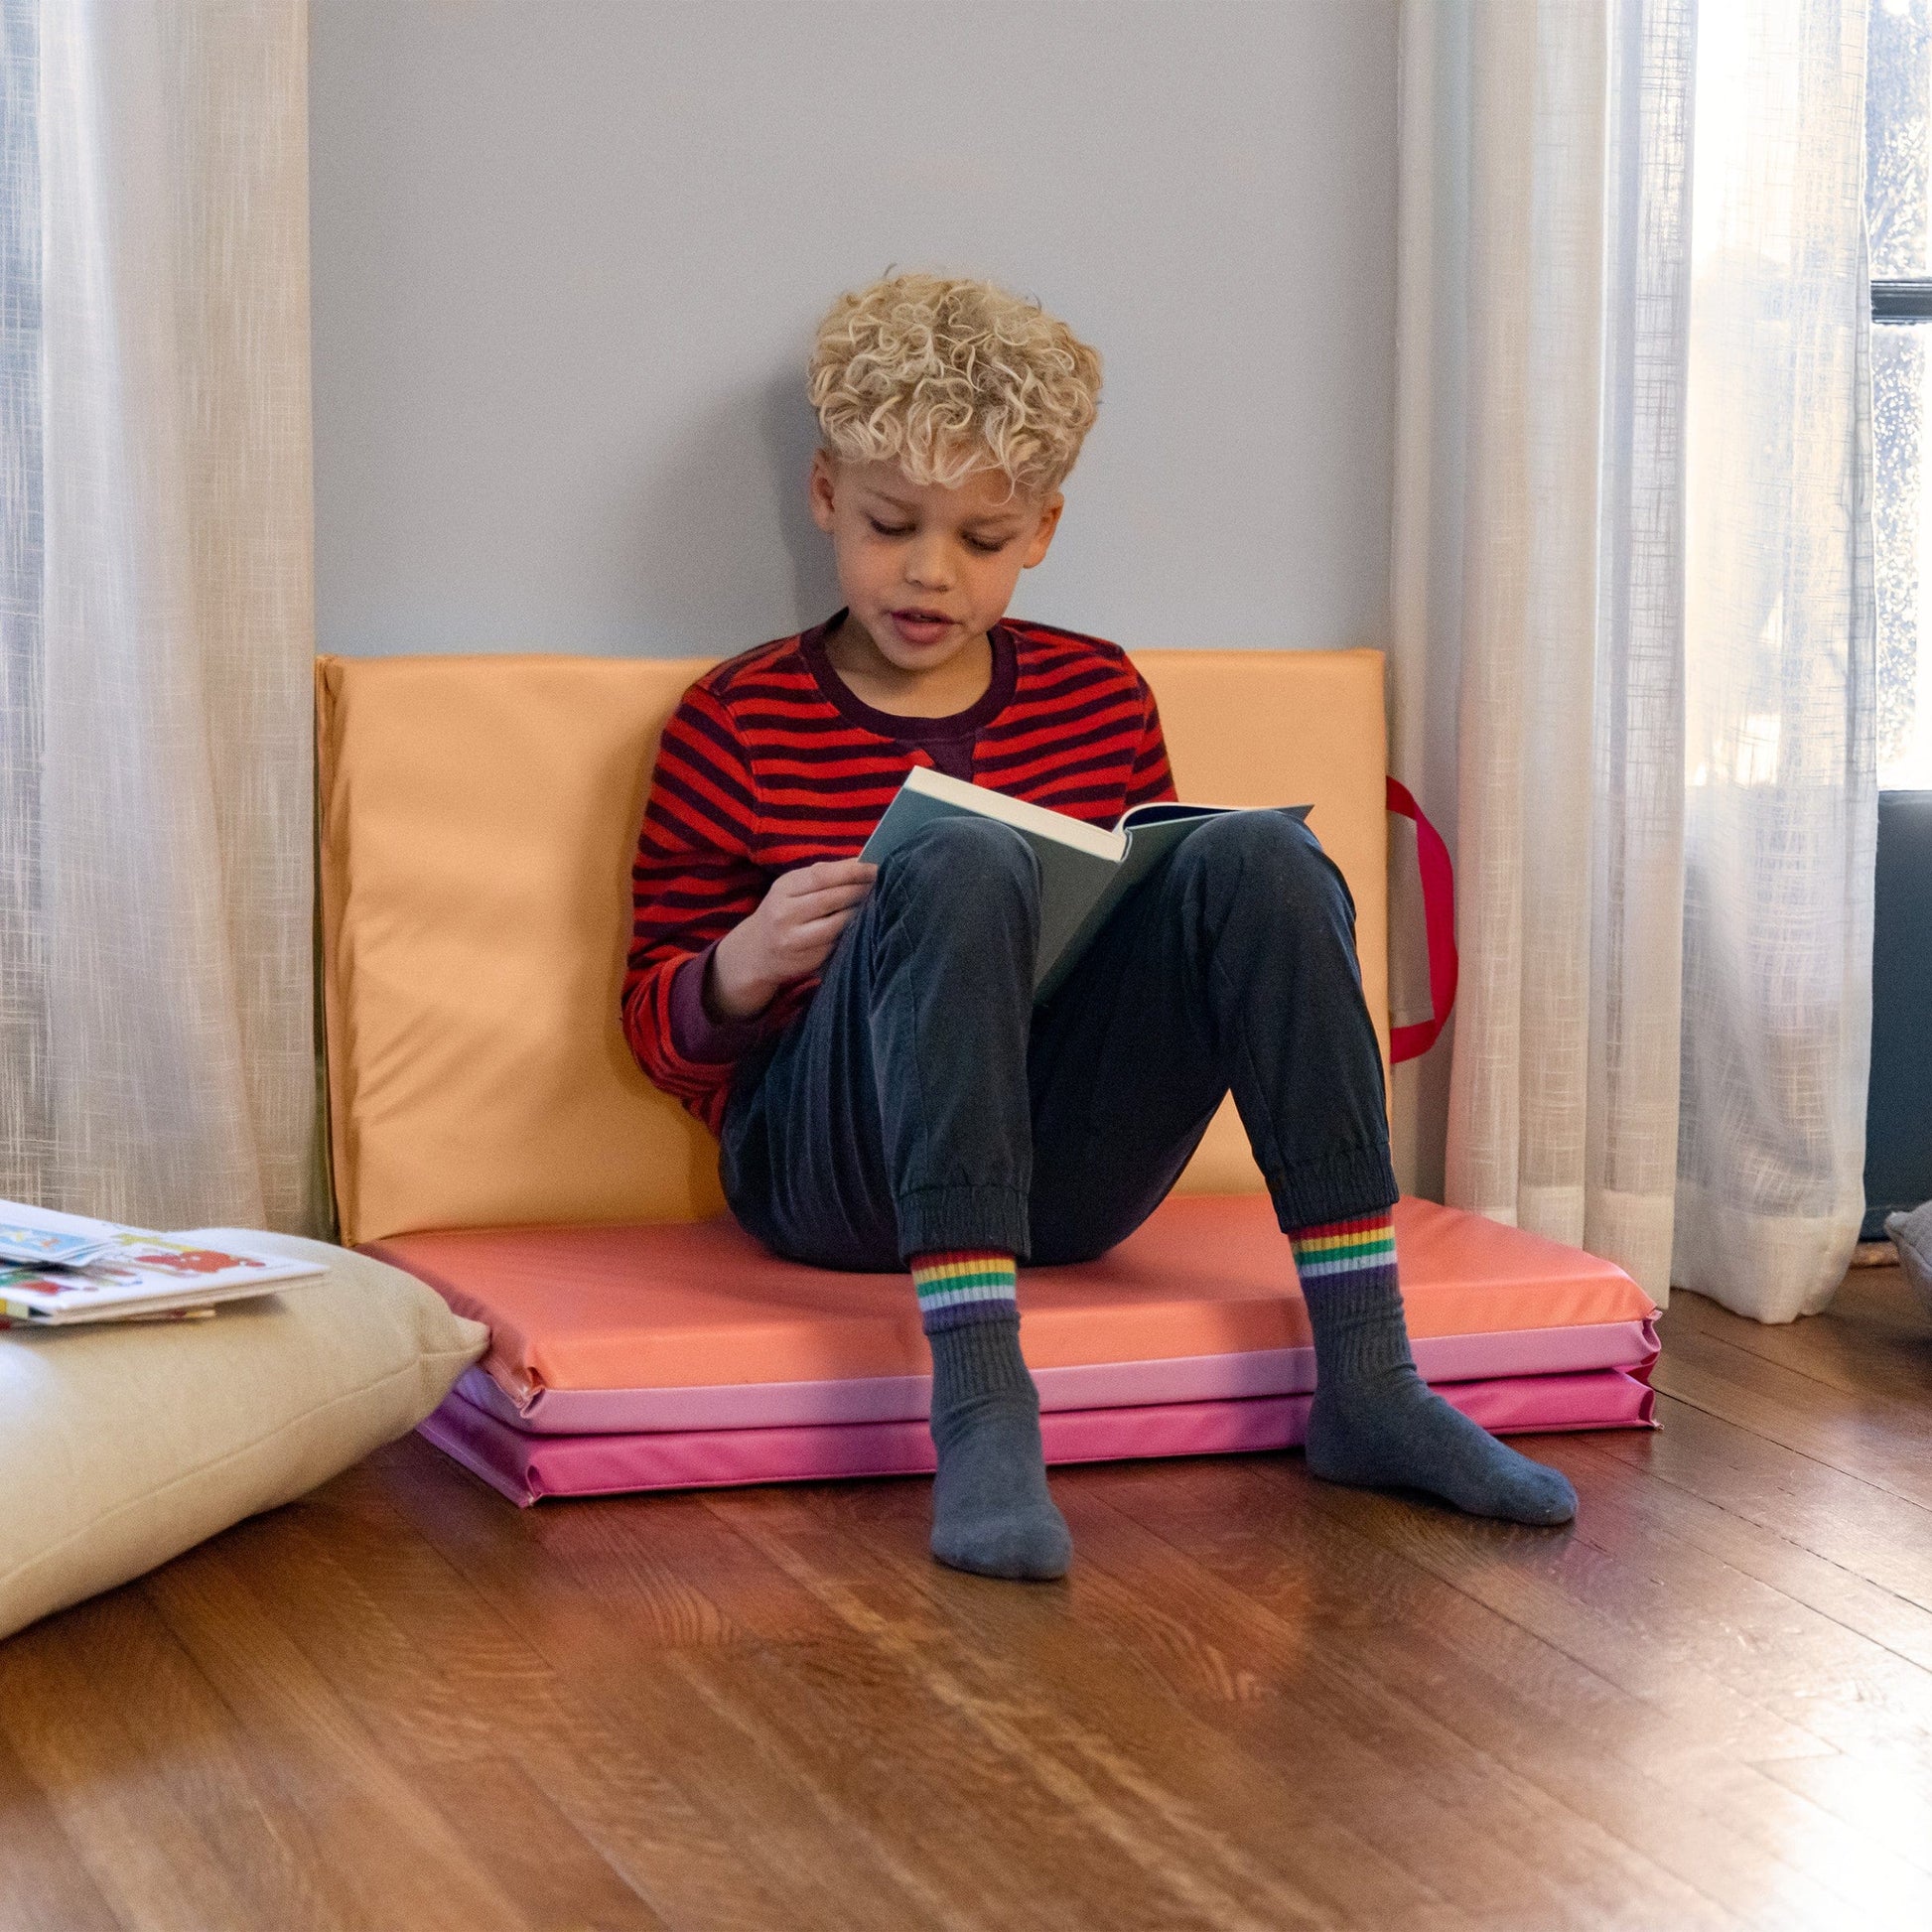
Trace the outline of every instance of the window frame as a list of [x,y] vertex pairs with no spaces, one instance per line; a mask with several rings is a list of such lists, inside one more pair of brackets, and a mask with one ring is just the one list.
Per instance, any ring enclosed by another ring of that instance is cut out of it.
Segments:
[[1884,278],[1870,281],[1870,303],[1871,321],[1875,324],[1891,324],[1932,322],[1932,278]]

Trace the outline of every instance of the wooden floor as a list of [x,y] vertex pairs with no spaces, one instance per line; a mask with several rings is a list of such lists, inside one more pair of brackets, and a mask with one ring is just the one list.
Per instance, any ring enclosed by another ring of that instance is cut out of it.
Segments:
[[0,1926],[16,1928],[1244,1928],[1330,1927],[1932,1928],[1932,1328],[1891,1272],[1856,1274],[1829,1315],[1765,1330],[1683,1296],[1665,1320],[1663,1433],[1540,1439],[1584,1497],[1574,1532],[1521,1531],[1312,1483],[1297,1455],[1086,1468],[1056,1478],[1080,1554],[1066,1587],[999,1586],[942,1572],[923,1554],[925,1484],[913,1480],[512,1508],[415,1439],[134,1586],[0,1644]]

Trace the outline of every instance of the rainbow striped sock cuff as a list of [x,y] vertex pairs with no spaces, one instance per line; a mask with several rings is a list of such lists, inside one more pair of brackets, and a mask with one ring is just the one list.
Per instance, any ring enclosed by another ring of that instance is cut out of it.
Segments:
[[1397,1256],[1391,1211],[1387,1211],[1299,1229],[1289,1234],[1299,1274],[1304,1282],[1395,1268]]
[[1413,1365],[1404,1318],[1391,1212],[1386,1211],[1291,1230],[1290,1238],[1314,1343],[1317,1387],[1330,1389]]
[[909,1258],[924,1332],[928,1333],[1018,1313],[1015,1258],[1006,1252],[966,1249],[917,1254]]

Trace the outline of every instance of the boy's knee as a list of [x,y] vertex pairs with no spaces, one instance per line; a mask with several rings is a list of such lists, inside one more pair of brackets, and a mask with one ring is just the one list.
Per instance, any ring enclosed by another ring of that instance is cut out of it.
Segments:
[[1186,839],[1175,856],[1182,865],[1198,872],[1206,882],[1260,895],[1269,904],[1294,917],[1337,917],[1352,926],[1355,907],[1342,877],[1305,822],[1287,812],[1262,810],[1232,813],[1208,822]]
[[977,904],[1008,902],[1023,908],[1036,904],[1039,891],[1038,862],[1026,840],[1011,828],[994,820],[950,816],[928,822],[887,857],[881,868],[880,887],[895,894],[938,894],[950,903],[968,901]]

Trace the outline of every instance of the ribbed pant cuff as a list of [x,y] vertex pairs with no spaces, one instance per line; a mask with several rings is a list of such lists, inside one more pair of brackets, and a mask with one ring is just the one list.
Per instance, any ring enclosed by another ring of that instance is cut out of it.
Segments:
[[1282,1231],[1287,1234],[1313,1225],[1387,1211],[1398,1198],[1399,1190],[1386,1146],[1350,1150],[1291,1169],[1268,1168],[1268,1185]]
[[900,1258],[908,1263],[914,1255],[949,1249],[995,1249],[1023,1261],[1030,1252],[1030,1221],[1027,1195],[1019,1189],[995,1186],[955,1185],[910,1190],[896,1199]]

